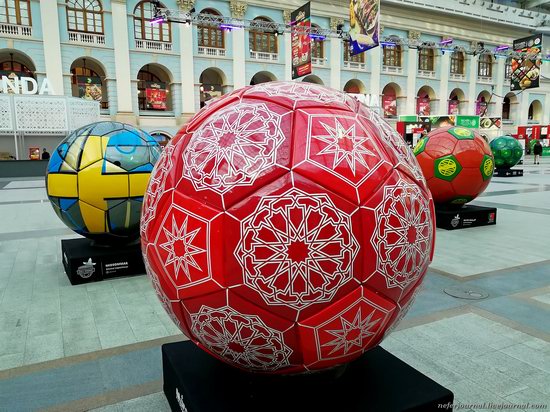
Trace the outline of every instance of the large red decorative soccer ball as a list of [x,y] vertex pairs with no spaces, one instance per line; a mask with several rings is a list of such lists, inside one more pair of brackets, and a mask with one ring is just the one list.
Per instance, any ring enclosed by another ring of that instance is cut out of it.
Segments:
[[196,114],[165,149],[152,174],[142,212],[142,248],[147,269],[162,303],[182,331],[197,345],[219,359],[243,369],[275,373],[293,373],[321,369],[348,362],[379,343],[392,325],[406,312],[432,258],[434,239],[434,214],[432,201],[416,159],[401,137],[377,115],[346,94],[317,85],[294,82],[272,82],[238,90],[214,102]]
[[490,147],[480,135],[471,129],[455,126],[436,129],[418,142],[414,149],[414,153],[424,174],[435,203],[442,206],[453,207],[459,207],[474,199],[485,190],[490,182],[494,169],[494,158]]

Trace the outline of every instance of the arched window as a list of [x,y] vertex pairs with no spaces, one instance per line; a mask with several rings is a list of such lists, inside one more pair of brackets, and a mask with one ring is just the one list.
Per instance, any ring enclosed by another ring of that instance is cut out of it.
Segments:
[[27,66],[23,64],[13,60],[6,61],[0,62],[0,71],[4,72],[8,72],[8,78],[13,72],[16,77],[30,77],[35,78],[34,73]]
[[393,67],[402,67],[401,58],[402,51],[400,45],[384,45],[383,48],[383,65]]
[[[265,53],[278,53],[277,35],[271,31],[267,31],[259,27],[251,27],[249,34],[249,47],[251,51]],[[262,22],[271,21],[266,18],[258,17],[253,20],[255,21]]]
[[510,98],[509,97],[505,97],[503,101],[502,112],[502,119],[505,120],[510,120],[511,106]]
[[[311,43],[311,54],[312,58],[321,60],[324,59],[324,39],[321,37],[313,37]],[[318,26],[314,25],[312,25],[312,27],[316,28],[320,28]]]
[[69,30],[83,32],[99,34],[103,34],[103,11],[101,2],[97,0],[66,0],[67,25]]
[[352,48],[350,44],[351,43],[344,43],[344,48],[343,46],[344,54],[344,61],[346,62],[365,63],[365,52],[354,55],[351,54],[351,50]]
[[478,65],[478,76],[483,77],[492,77],[492,56],[489,54],[483,54],[479,56]]
[[434,71],[434,51],[432,48],[428,48],[424,47],[419,49],[418,58],[418,70],[425,71]]
[[450,73],[454,74],[463,75],[465,74],[464,56],[464,52],[460,51],[455,51],[451,54],[450,63]]
[[147,105],[147,100],[146,91],[148,83],[152,82],[160,84],[164,84],[160,78],[156,75],[148,70],[143,69],[138,72],[138,104],[139,110],[148,110],[152,109]]
[[171,42],[171,28],[169,22],[162,22],[153,24],[149,23],[154,19],[153,3],[148,1],[139,2],[134,11],[134,34],[136,39],[141,40],[148,40],[164,42]]
[[[220,28],[216,26],[202,25],[197,25],[198,45],[201,47],[215,48],[224,49],[224,32]],[[201,14],[206,14],[214,16],[219,16],[218,12],[212,9],[206,9],[202,11],[201,10]]]
[[0,23],[4,23],[16,25],[30,26],[32,25],[30,5],[30,0],[0,0]]

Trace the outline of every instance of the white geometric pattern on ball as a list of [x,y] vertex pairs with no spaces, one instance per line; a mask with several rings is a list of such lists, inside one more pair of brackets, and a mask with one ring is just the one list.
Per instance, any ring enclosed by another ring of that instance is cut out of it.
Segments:
[[335,337],[335,339],[322,345],[324,347],[334,347],[328,355],[331,355],[339,351],[343,348],[343,353],[348,354],[353,347],[361,349],[363,348],[364,341],[373,336],[375,332],[370,331],[380,320],[380,319],[371,320],[375,312],[373,311],[364,318],[362,315],[360,306],[352,322],[349,321],[343,317],[340,317],[341,329],[327,330],[327,332]]
[[400,179],[397,184],[385,186],[383,199],[373,212],[376,217],[375,228],[371,239],[371,243],[377,252],[376,257],[377,271],[385,277],[388,288],[396,287],[403,289],[418,278],[424,271],[430,260],[430,250],[433,233],[428,199],[417,186]]
[[344,93],[336,90],[327,89],[326,87],[321,87],[314,84],[301,82],[266,82],[257,86],[252,90],[256,93],[261,91],[270,97],[282,97],[290,99],[296,102],[302,101],[311,102],[316,102],[321,104],[340,103],[345,103],[348,98]]
[[209,189],[222,194],[237,186],[251,186],[261,174],[276,164],[277,160],[277,150],[285,140],[285,136],[281,128],[282,115],[273,111],[264,103],[238,103],[221,109],[217,112],[195,131],[184,153],[184,177],[191,181],[196,190],[202,190]]
[[215,353],[244,368],[263,371],[277,370],[289,366],[289,358],[292,353],[291,349],[285,345],[283,334],[279,331],[266,326],[260,317],[256,315],[243,314],[228,306],[213,308],[203,305],[197,314],[191,314],[191,329],[198,341]]
[[360,247],[352,232],[350,216],[338,209],[326,194],[312,194],[293,188],[280,195],[264,196],[253,213],[241,221],[241,239],[234,253],[243,270],[245,284],[259,293],[268,305],[283,305],[296,309],[300,309],[318,303],[329,302],[341,287],[353,278],[353,263]]

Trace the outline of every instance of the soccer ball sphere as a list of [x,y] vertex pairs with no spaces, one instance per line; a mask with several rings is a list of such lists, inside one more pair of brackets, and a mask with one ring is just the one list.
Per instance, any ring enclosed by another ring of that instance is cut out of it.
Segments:
[[456,205],[460,206],[474,199],[485,190],[489,183],[494,171],[494,159],[489,146],[482,137],[471,129],[460,127],[437,128],[418,142],[414,149],[414,153],[424,174],[435,203],[439,205]]
[[434,215],[432,201],[416,161],[403,139],[377,115],[346,94],[317,85],[293,82],[271,82],[241,89],[218,99],[196,114],[165,149],[152,174],[142,210],[142,248],[147,271],[164,306],[182,331],[202,349],[234,366],[248,370],[278,373],[295,373],[326,368],[352,360],[379,343],[392,324],[406,312],[431,260],[434,240]]
[[139,237],[139,222],[143,197],[153,166],[160,155],[160,147],[154,138],[146,133],[129,125],[117,122],[97,122],[79,129],[67,136],[53,152],[48,165],[46,179],[48,196],[57,215],[69,228],[86,237],[103,243],[132,241]]
[[494,156],[496,169],[508,169],[516,165],[520,160],[523,154],[523,149],[520,143],[514,138],[510,136],[501,136],[491,141],[490,147]]

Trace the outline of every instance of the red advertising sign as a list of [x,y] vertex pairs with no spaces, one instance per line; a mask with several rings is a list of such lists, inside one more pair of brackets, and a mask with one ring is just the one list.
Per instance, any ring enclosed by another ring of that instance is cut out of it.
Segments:
[[146,105],[147,109],[160,110],[166,110],[167,106],[166,104],[167,98],[166,88],[165,83],[159,82],[146,82],[146,88],[145,92],[146,96]]
[[460,101],[458,100],[449,100],[448,107],[448,114],[452,115],[456,115],[460,114],[459,111]]
[[429,116],[431,108],[430,107],[430,98],[428,97],[418,97],[417,100],[417,114],[420,116]]
[[303,30],[292,30],[291,34],[292,50],[292,79],[294,79],[312,73],[311,62],[311,38],[309,35],[309,30],[305,30],[311,28],[310,13],[310,3],[308,2],[296,10],[291,13],[291,25],[294,27],[299,27]]
[[382,104],[384,113],[384,117],[396,117],[397,115],[397,101],[395,96],[392,96],[384,95],[382,99]]

